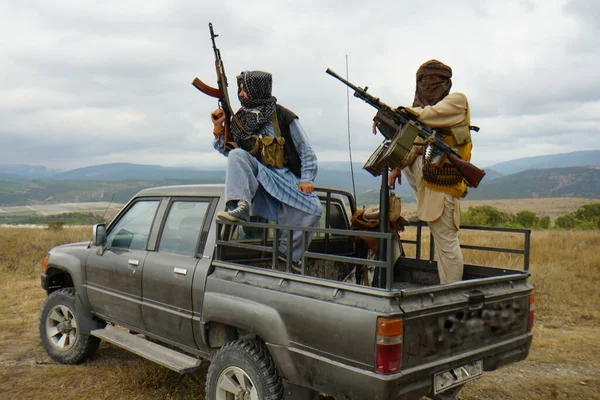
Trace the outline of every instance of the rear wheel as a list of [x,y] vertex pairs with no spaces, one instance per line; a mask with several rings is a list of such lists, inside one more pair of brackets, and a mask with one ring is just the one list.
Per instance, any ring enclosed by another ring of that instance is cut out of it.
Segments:
[[276,367],[268,352],[267,348],[262,342],[255,340],[237,340],[226,344],[219,350],[209,366],[206,384],[206,398],[217,400],[279,400],[283,398],[283,385]]
[[42,306],[39,323],[39,328],[42,344],[49,356],[55,361],[65,364],[77,364],[83,362],[88,358],[97,350],[100,343],[100,339],[89,335],[89,332],[83,332],[76,317],[75,306],[75,293],[73,288],[58,289],[52,293],[47,297]]

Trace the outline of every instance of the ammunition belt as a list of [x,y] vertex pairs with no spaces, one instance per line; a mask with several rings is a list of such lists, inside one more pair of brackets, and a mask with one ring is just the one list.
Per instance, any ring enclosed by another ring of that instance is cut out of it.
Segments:
[[429,183],[438,186],[452,187],[461,183],[464,179],[461,173],[451,164],[445,164],[441,167],[435,166],[431,163],[432,159],[431,152],[427,155],[424,155],[423,170],[423,179]]

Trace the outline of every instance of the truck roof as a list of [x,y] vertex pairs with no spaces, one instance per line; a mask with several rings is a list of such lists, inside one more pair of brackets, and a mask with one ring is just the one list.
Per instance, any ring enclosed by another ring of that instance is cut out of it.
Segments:
[[136,194],[136,197],[141,196],[210,196],[208,197],[222,196],[224,191],[225,185],[223,184],[199,184],[197,185],[179,185],[156,187],[142,190]]

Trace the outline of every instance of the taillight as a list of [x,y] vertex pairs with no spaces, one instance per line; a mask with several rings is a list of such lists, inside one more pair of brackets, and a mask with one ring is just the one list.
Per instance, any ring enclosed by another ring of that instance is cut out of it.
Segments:
[[43,269],[46,270],[48,266],[49,257],[47,256],[46,256],[43,261]]
[[535,297],[533,289],[529,296],[529,316],[527,332],[531,332],[533,328],[534,323],[535,305]]
[[377,323],[377,345],[376,364],[377,372],[387,374],[399,372],[401,367],[403,328],[403,323],[401,319],[382,318],[378,318]]

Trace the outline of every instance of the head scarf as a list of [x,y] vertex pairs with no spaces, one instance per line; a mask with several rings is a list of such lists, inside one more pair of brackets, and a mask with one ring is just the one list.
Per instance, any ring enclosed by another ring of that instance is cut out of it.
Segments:
[[451,68],[439,61],[432,59],[421,65],[417,71],[416,76],[416,88],[413,107],[423,107],[436,104],[449,94],[452,84],[451,78],[452,74]]
[[[242,106],[235,115],[236,119],[240,122],[240,126],[235,122],[231,124],[231,129],[234,140],[238,141],[247,139],[254,134],[263,126],[270,121],[274,113],[277,99],[271,95],[272,85],[272,76],[270,73],[261,71],[244,71],[237,77],[238,91],[238,97]],[[247,100],[239,96],[241,84],[243,84],[244,89],[248,96]]]

